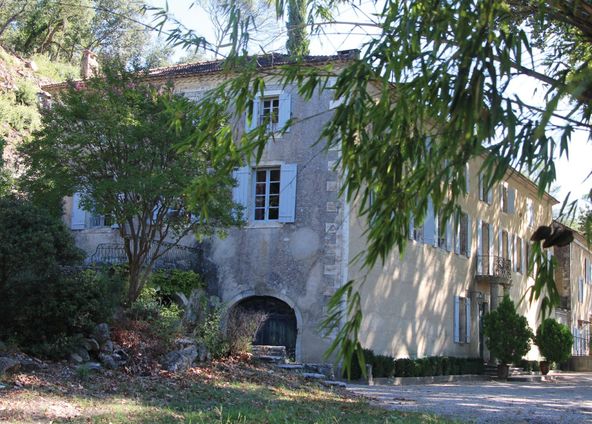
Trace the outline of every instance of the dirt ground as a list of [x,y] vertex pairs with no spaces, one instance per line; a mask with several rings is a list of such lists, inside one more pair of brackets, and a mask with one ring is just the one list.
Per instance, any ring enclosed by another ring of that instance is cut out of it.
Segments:
[[592,373],[559,374],[554,382],[465,382],[425,385],[403,386],[352,386],[348,388],[353,392],[371,398],[375,402],[389,409],[408,412],[420,411],[433,413],[446,417],[480,423],[579,423],[592,422]]

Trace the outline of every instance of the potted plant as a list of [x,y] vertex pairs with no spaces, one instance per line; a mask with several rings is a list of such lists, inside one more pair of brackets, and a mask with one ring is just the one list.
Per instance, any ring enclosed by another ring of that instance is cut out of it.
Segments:
[[492,355],[500,361],[498,368],[498,378],[507,379],[509,371],[509,364],[513,362],[516,363],[530,350],[531,340],[534,336],[532,331],[528,325],[526,318],[518,314],[514,304],[507,294],[498,307],[487,314],[484,318],[484,334],[486,338],[486,345]]
[[536,332],[535,343],[539,348],[540,353],[546,359],[540,363],[541,372],[544,376],[548,373],[550,364],[552,362],[558,363],[566,361],[570,356],[573,343],[573,337],[568,327],[551,318],[547,318],[541,323]]

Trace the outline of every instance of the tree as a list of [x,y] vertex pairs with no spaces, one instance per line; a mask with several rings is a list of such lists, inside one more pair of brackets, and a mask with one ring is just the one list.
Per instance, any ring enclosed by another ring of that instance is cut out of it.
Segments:
[[[317,89],[333,88],[336,97],[344,100],[326,124],[318,140],[341,150],[342,190],[349,199],[361,198],[358,213],[372,223],[367,234],[369,243],[364,263],[369,267],[386,258],[395,248],[404,253],[411,220],[421,224],[431,203],[445,219],[458,211],[458,199],[465,194],[464,165],[472,158],[486,153],[483,167],[484,183],[490,187],[502,180],[510,166],[535,177],[541,195],[555,179],[555,159],[568,154],[570,139],[576,130],[592,135],[592,68],[588,65],[592,54],[592,26],[589,19],[590,7],[586,2],[556,1],[455,0],[444,2],[433,0],[396,0],[385,2],[382,10],[369,21],[350,24],[352,28],[372,27],[379,32],[363,46],[361,57],[352,61],[336,76],[329,67],[312,68],[298,61],[269,72],[285,85],[296,84],[301,95],[310,98]],[[253,98],[264,90],[265,81],[253,59],[245,56],[242,47],[248,40],[249,32],[238,13],[233,13],[232,45],[226,67],[240,75],[219,88],[230,100],[236,114],[251,112]],[[332,349],[345,356],[362,351],[357,339],[361,310],[351,281],[331,299],[329,319],[341,330]],[[336,22],[332,12],[337,5],[356,7],[353,1],[313,0],[308,2],[308,23],[317,31]],[[255,154],[269,141],[264,130],[244,134],[239,143]],[[517,92],[512,88],[531,81],[544,90],[542,104],[532,104],[530,92]],[[555,300],[545,296],[554,287],[553,276],[537,279],[538,296],[546,297],[551,308]],[[287,1],[276,0],[277,9],[282,16]],[[183,31],[170,34],[171,41],[185,38]],[[351,303],[343,309],[342,295]],[[329,77],[336,77],[336,83],[328,85]],[[292,120],[287,125],[298,125],[300,121]],[[339,325],[343,317],[347,325]]]
[[242,22],[246,25],[245,30],[250,32],[249,42],[245,44],[245,47],[253,49],[253,43],[257,43],[256,51],[265,50],[269,43],[277,37],[279,30],[274,11],[268,0],[239,0],[232,2],[227,2],[216,0],[199,0],[198,2],[202,9],[208,14],[213,28],[214,36],[212,43],[215,47],[214,56],[219,56],[225,48],[230,45],[233,31],[233,15],[240,14]]
[[300,56],[307,55],[309,52],[309,41],[307,37],[305,24],[306,18],[306,8],[307,2],[304,0],[289,0],[288,5],[288,21],[286,25],[287,27],[288,39],[286,45],[286,49],[289,55]]
[[528,325],[527,319],[517,313],[514,304],[506,294],[498,307],[487,314],[484,318],[483,329],[486,340],[486,344],[492,355],[498,359],[501,365],[506,365],[512,363],[516,363],[521,360],[523,356],[527,354],[530,349],[531,341],[534,335]]
[[570,357],[573,344],[573,337],[568,327],[551,318],[547,318],[538,327],[536,332],[535,343],[539,347],[540,353],[544,356],[547,361],[558,363],[566,361]]
[[[43,112],[43,129],[34,134],[33,140],[19,148],[26,170],[22,183],[33,199],[48,199],[57,204],[63,196],[81,192],[81,205],[97,214],[109,216],[118,224],[129,266],[129,282],[128,303],[133,302],[139,294],[156,261],[184,237],[192,233],[199,238],[221,233],[223,229],[237,222],[231,197],[233,157],[227,153],[221,158],[213,157],[211,144],[205,140],[223,125],[225,113],[220,108],[217,120],[203,121],[198,107],[185,98],[173,93],[172,87],[164,85],[154,86],[142,82],[142,73],[106,68],[104,77],[87,80],[84,85],[73,83],[61,93],[52,108]],[[190,141],[196,137],[205,139],[199,150],[180,149],[179,145]],[[170,125],[173,118],[178,118],[177,125]]]

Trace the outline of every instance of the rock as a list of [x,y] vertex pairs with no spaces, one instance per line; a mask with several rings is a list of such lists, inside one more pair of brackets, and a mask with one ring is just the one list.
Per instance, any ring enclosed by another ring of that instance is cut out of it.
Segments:
[[8,372],[12,372],[16,371],[20,368],[21,364],[20,361],[10,357],[0,357],[0,376],[1,376]]
[[20,363],[21,365],[21,369],[26,372],[31,372],[38,371],[47,367],[48,366],[39,360],[34,359],[30,358],[23,358],[25,359],[21,359]]
[[84,362],[82,358],[76,353],[71,353],[69,357],[69,360],[77,364],[80,364]]
[[101,323],[96,326],[93,332],[93,335],[96,340],[101,346],[105,343],[110,340],[110,333],[108,324],[105,323]]
[[87,338],[83,340],[83,345],[86,350],[90,352],[99,352],[100,350],[100,346],[98,342],[93,338]]
[[103,368],[100,363],[96,362],[87,362],[81,365],[77,367],[79,368],[84,367],[89,370],[94,371],[101,371]]
[[105,353],[111,353],[114,351],[114,347],[112,342],[111,340],[107,340],[107,341],[100,345],[100,352]]
[[317,373],[302,373],[302,377],[306,378],[305,379],[323,380],[327,377],[323,374]]
[[172,295],[172,300],[180,307],[186,310],[189,303],[189,301],[185,294],[181,292],[177,292]]
[[110,369],[117,369],[119,365],[118,361],[110,354],[100,353],[99,355],[99,359],[101,363],[105,368]]
[[1,341],[0,342],[0,352],[4,352],[7,351],[7,345]]
[[129,359],[129,355],[122,349],[117,349],[113,352],[112,356],[116,361],[122,364],[126,363]]
[[329,387],[335,387],[346,388],[347,386],[347,384],[345,382],[339,381],[326,380],[321,383]]
[[212,358],[209,351],[206,346],[203,343],[196,346],[197,350],[197,360],[200,362],[204,362]]
[[190,324],[197,324],[201,322],[205,319],[207,313],[206,309],[205,292],[203,289],[194,289],[191,294],[186,305],[184,314],[183,319],[184,322]]
[[307,372],[317,373],[325,375],[326,379],[333,380],[335,377],[334,369],[332,364],[326,364],[320,363],[322,364],[304,364],[304,371]]
[[87,362],[90,361],[90,356],[88,352],[84,347],[81,347],[77,349],[75,353],[81,358],[83,362]]
[[32,60],[28,60],[24,62],[26,67],[31,69],[33,72],[37,72],[38,71],[38,67],[36,63]]
[[189,346],[189,347],[168,353],[163,359],[162,364],[165,369],[172,372],[176,372],[183,371],[191,367],[191,366],[198,356],[198,348],[194,345]]

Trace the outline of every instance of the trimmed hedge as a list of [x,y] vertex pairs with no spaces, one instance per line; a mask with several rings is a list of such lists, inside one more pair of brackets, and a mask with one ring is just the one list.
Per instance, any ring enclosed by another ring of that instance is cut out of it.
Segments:
[[[466,358],[437,356],[414,359],[404,358],[395,359],[389,356],[383,355],[376,355],[372,350],[364,349],[365,364],[372,364],[372,374],[374,378],[405,377],[418,377],[448,375],[477,374],[483,374],[484,368],[484,364],[482,358]],[[362,378],[362,373],[359,365],[355,357],[352,363],[351,380],[357,380]]]

